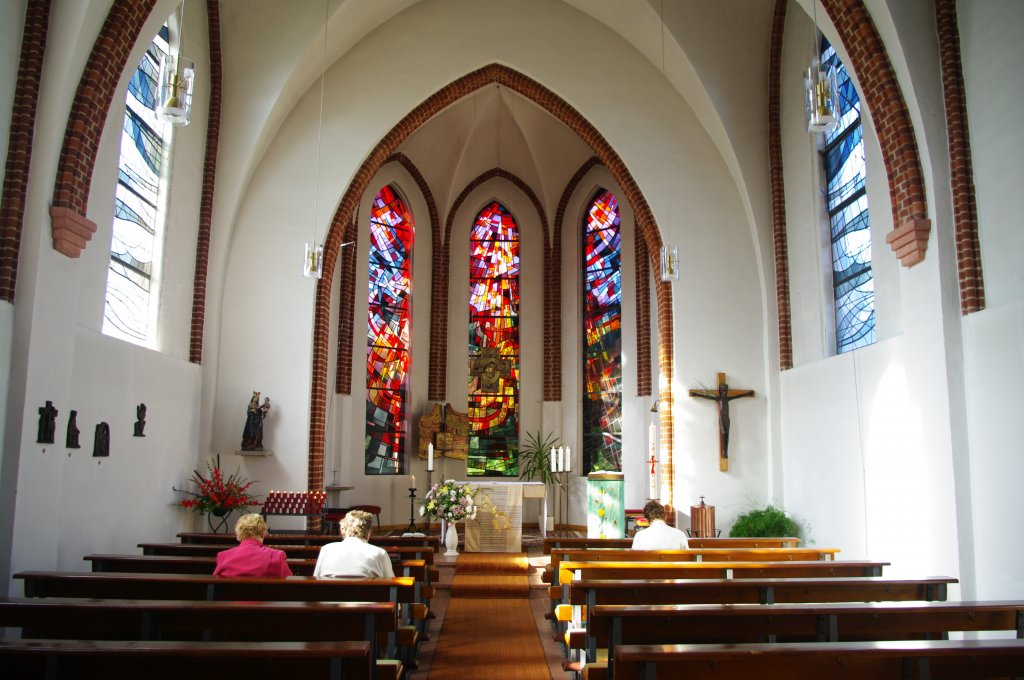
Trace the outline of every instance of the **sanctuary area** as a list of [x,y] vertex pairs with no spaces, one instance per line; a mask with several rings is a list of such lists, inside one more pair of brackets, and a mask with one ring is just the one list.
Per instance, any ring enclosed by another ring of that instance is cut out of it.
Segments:
[[[108,613],[30,609],[74,594],[55,581],[82,572],[108,579],[85,599],[132,597],[152,620],[154,580],[192,617],[240,633],[220,639],[228,666],[268,631],[292,630],[293,639],[261,639],[267,659],[398,676],[460,668],[491,631],[471,622],[504,619],[537,644],[538,663],[556,677],[692,673],[676,644],[784,641],[786,634],[723,618],[746,639],[663,639],[610,605],[672,605],[654,629],[685,630],[684,616],[726,616],[692,586],[640,596],[572,583],[800,579],[863,580],[854,592],[807,590],[832,607],[882,600],[870,583],[905,581],[906,616],[939,620],[919,608],[1011,605],[978,628],[925,629],[896,621],[891,636],[967,637],[998,665],[1024,650],[980,642],[1024,633],[1004,620],[1024,591],[1024,537],[1012,506],[1024,475],[1017,386],[1024,381],[1024,240],[1013,198],[1024,184],[1024,137],[1008,115],[1024,105],[1024,2],[1005,0],[10,0],[0,3],[0,571],[6,590],[0,618],[12,647],[46,635],[25,616],[99,620]],[[351,510],[365,511],[397,574],[374,591],[311,578],[319,549]],[[211,566],[244,513],[260,513],[295,574],[262,590],[224,591]],[[320,653],[301,613],[278,602],[346,600],[387,605],[332,624],[361,632]],[[630,548],[648,500],[664,505],[666,524],[689,532],[689,547],[660,556]],[[111,653],[152,665],[151,637],[120,618],[110,626]],[[803,606],[780,589],[730,594],[731,604]],[[791,522],[763,530],[774,544],[751,544],[750,512]],[[172,657],[186,658],[207,635],[183,624]],[[214,591],[262,603],[267,613],[227,611]],[[515,661],[491,656],[480,676],[509,677]],[[868,631],[813,643],[848,645],[885,637]],[[726,664],[724,650],[704,648],[705,659]],[[850,648],[850,668],[875,652]]]

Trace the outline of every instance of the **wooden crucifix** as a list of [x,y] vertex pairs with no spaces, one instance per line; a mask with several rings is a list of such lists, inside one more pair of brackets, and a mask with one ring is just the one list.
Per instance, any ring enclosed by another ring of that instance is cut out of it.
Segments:
[[719,372],[717,376],[717,389],[689,389],[689,396],[697,398],[712,400],[718,402],[719,422],[720,471],[728,471],[728,448],[730,423],[729,408],[729,402],[734,399],[746,397],[753,397],[755,394],[753,390],[730,390],[726,380],[726,374]]

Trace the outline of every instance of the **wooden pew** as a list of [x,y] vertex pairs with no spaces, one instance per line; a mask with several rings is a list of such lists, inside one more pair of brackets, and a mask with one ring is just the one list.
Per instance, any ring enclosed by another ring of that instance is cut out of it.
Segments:
[[693,549],[710,548],[798,548],[801,539],[797,537],[752,537],[748,538],[732,537],[719,537],[715,538],[687,538],[688,547]]
[[623,645],[616,648],[614,660],[616,680],[671,678],[730,680],[788,680],[792,678],[850,678],[879,680],[928,678],[932,680],[962,680],[1024,676],[1024,640],[926,640],[871,642],[839,642],[772,644],[680,645]]
[[242,600],[283,601],[369,601],[415,604],[415,580],[410,577],[356,580],[340,579],[319,579],[295,576],[282,579],[226,578],[194,574],[153,574],[26,571],[15,574],[13,578],[23,581],[25,597],[65,597],[111,599]]
[[381,644],[386,656],[394,657],[396,651],[390,646],[398,629],[398,605],[394,603],[302,602],[242,602],[162,600],[92,600],[55,598],[51,599],[0,599],[0,627],[21,628],[22,637],[40,639],[227,641],[366,641],[370,643],[370,658],[377,660],[377,677],[396,677],[400,675],[401,663],[394,659],[378,659]]
[[831,561],[784,562],[666,562],[564,561],[559,564],[559,583],[563,585],[572,580],[590,580],[664,578],[734,578],[739,579],[772,577],[781,578],[879,576],[888,563],[875,561]]
[[569,605],[591,608],[599,604],[626,604],[643,605],[666,604],[745,604],[907,601],[946,601],[949,585],[959,582],[953,577],[935,576],[917,579],[893,579],[881,577],[843,578],[696,579],[581,581],[569,583]]
[[552,548],[550,566],[545,570],[544,579],[557,586],[558,580],[558,566],[564,561],[643,561],[690,562],[750,562],[834,560],[839,549],[833,548],[802,549],[798,548],[729,548],[707,549],[665,550],[642,550],[599,548],[584,549],[564,548]]
[[[798,537],[775,537],[729,538],[689,538],[687,542],[690,548],[766,548],[797,547],[800,541]],[[544,538],[544,554],[550,554],[552,548],[586,549],[597,548],[612,548],[627,549],[632,547],[632,538],[610,539],[579,537],[553,537]]]
[[[608,657],[613,659],[615,647],[622,644],[662,644],[853,641],[907,639],[945,639],[951,631],[1010,631],[1024,638],[1024,600],[1013,601],[949,602],[879,602],[865,603],[737,605],[596,605],[590,612],[584,640],[588,662],[594,663],[599,649],[608,649]],[[588,666],[588,679],[597,680],[604,677],[600,665]],[[576,649],[580,643],[578,634],[570,646]]]
[[[216,564],[216,557],[160,556],[104,554],[87,554],[83,559],[91,563],[93,572],[167,573],[172,574],[213,574]],[[313,576],[316,559],[288,559],[287,563],[295,576]]]
[[[339,534],[329,534],[270,533],[264,537],[264,544],[275,547],[279,545],[310,545],[319,546],[340,540]],[[435,552],[439,552],[441,543],[439,536],[429,535],[422,537],[391,536],[371,534],[369,542],[383,547],[387,546],[406,547],[429,547]],[[177,535],[182,543],[205,543],[222,544],[226,542],[230,543],[232,539],[231,535],[210,533],[184,532]]]
[[[144,555],[168,556],[215,557],[218,552],[238,546],[237,542],[215,543],[139,543],[138,547],[142,549]],[[393,558],[404,559],[423,559],[429,566],[435,563],[435,552],[432,548],[424,546],[389,546],[382,546]],[[284,551],[287,557],[293,559],[317,559],[322,546],[276,544],[271,547]]]
[[0,661],[6,678],[18,679],[25,678],[127,679],[178,680],[186,678],[241,677],[294,677],[337,680],[362,680],[372,678],[369,642],[211,642],[55,640],[0,640]]
[[394,646],[415,651],[420,640],[420,628],[429,615],[429,608],[417,600],[418,584],[413,577],[404,576],[388,579],[316,579],[312,577],[293,576],[283,579],[225,578],[202,574],[58,572],[19,572],[13,578],[23,580],[25,597],[41,597],[153,600],[191,600],[345,602],[396,602],[402,607],[401,626]]

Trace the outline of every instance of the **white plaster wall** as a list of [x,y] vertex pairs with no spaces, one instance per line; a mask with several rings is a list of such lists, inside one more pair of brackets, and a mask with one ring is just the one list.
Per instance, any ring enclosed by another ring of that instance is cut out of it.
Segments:
[[[335,205],[367,151],[403,115],[444,84],[485,63],[497,61],[521,70],[565,98],[596,126],[622,156],[652,205],[666,239],[681,246],[684,276],[676,286],[676,319],[689,319],[693,324],[677,334],[677,357],[687,357],[688,376],[710,376],[724,368],[740,384],[764,392],[763,313],[749,224],[733,179],[698,120],[644,58],[605,27],[565,6],[537,2],[511,7],[498,3],[482,11],[474,3],[421,3],[391,19],[379,32],[404,45],[401,51],[381,52],[376,31],[332,65],[327,74],[323,146],[331,151],[321,158],[321,202]],[[215,449],[234,447],[249,391],[258,386],[276,400],[280,410],[268,426],[282,469],[272,485],[305,485],[309,355],[313,286],[296,274],[297,254],[309,236],[308,208],[319,93],[315,88],[304,95],[270,144],[247,189],[238,214],[226,273],[214,432]],[[718,474],[714,410],[697,403],[679,406],[700,414],[703,433],[678,429],[677,451],[687,456],[701,445],[702,453],[683,459],[681,475],[712,476],[714,495],[736,498],[760,493],[768,453],[756,443],[766,434],[765,403],[754,400],[737,407],[734,435],[735,473]],[[520,39],[498,43],[464,43],[461,36],[487,30],[498,21]],[[535,394],[523,393],[523,428],[531,429],[540,421],[539,384]],[[458,362],[449,362],[449,400],[457,404],[465,373]],[[707,284],[721,271],[730,271],[729,283],[713,301]],[[352,97],[352,92],[372,92],[383,82],[388,83],[388,98]],[[587,84],[599,80],[615,90],[616,98]],[[452,285],[457,291],[459,255],[453,251]],[[453,330],[453,356],[459,356],[461,330]],[[465,313],[460,304],[452,309],[451,328],[461,329],[455,313]],[[457,25],[447,21],[451,11],[461,16]],[[696,502],[696,489],[679,498]],[[636,106],[645,101],[664,102],[658,106]],[[515,213],[526,220],[533,208]],[[536,401],[536,416],[528,414]]]
[[1019,529],[1018,514],[1012,510],[1020,492],[1020,481],[1024,476],[1024,458],[1019,434],[1020,403],[1018,386],[1024,378],[1024,304],[1016,302],[985,310],[965,317],[966,383],[970,440],[972,492],[974,515],[974,551],[978,576],[978,598],[1009,598],[1018,596],[1024,587],[1024,576],[1014,566],[1024,555],[1024,536]]
[[1024,22],[1024,4],[1010,0],[991,0],[985,3],[958,2],[958,15],[972,154],[986,303],[990,308],[1024,299],[1024,236],[1016,197],[1024,183],[1024,171],[1019,160],[1024,154],[1024,136],[1018,133],[1013,113],[1024,108],[1024,90],[1011,84],[1017,82],[1024,64],[1024,45],[1019,38]]

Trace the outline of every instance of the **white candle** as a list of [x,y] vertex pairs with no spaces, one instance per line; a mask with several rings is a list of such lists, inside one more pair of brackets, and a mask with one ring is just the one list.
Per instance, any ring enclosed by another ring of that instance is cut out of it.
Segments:
[[570,473],[571,469],[571,460],[570,449],[567,445],[565,448],[565,471]]
[[553,446],[550,450],[551,472],[553,473],[557,472],[556,461],[556,450]]
[[415,477],[413,474],[411,477],[411,487],[414,488],[416,487],[416,482]]
[[429,442],[428,448],[427,471],[434,471],[434,453],[433,444]]
[[564,447],[559,447],[558,452],[558,464],[560,473],[565,471],[565,452]]

